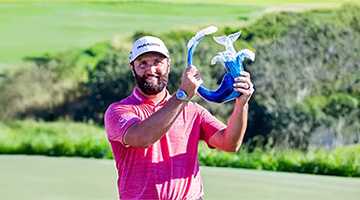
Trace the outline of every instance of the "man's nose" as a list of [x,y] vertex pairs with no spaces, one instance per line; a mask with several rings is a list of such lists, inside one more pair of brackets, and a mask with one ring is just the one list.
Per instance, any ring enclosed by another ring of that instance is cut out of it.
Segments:
[[145,72],[147,73],[151,73],[152,74],[156,72],[156,67],[155,63],[149,63],[145,68]]

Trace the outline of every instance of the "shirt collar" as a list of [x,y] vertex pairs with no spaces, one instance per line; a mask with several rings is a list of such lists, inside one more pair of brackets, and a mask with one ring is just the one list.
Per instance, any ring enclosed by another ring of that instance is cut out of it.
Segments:
[[[135,87],[133,93],[133,95],[135,99],[143,104],[154,104],[154,102],[150,99],[145,96],[138,91],[141,90],[137,87]],[[171,97],[171,96],[168,91],[169,90],[165,90],[165,96],[158,104],[158,106],[161,106],[165,104]]]

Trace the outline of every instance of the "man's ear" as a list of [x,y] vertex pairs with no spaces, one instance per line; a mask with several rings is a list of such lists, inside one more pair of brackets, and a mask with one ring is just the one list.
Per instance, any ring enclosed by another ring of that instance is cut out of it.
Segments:
[[169,57],[168,62],[168,72],[169,74],[171,67],[170,69],[171,63],[171,59]]
[[129,64],[130,68],[133,75],[135,78],[134,68],[132,64],[130,62]]

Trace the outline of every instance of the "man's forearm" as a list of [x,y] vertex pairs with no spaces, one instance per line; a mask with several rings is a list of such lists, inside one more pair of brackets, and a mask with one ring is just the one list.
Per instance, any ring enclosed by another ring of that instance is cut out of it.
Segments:
[[142,121],[135,123],[128,128],[124,135],[123,140],[124,143],[135,147],[146,148],[150,146],[163,136],[170,128],[188,102],[180,100],[175,96],[172,96],[169,100],[162,108],[146,119]]
[[230,119],[227,128],[225,129],[224,136],[224,140],[227,141],[226,144],[226,148],[230,151],[237,151],[241,145],[242,142],[246,131],[247,126],[248,114],[248,104],[246,103],[247,104],[243,105],[236,106]]
[[213,146],[214,146],[224,151],[233,152],[237,151],[239,148],[243,140],[245,133],[247,125],[248,113],[248,105],[247,103],[244,105],[240,105],[238,104],[236,105],[226,128],[222,130],[220,130],[216,133],[209,139],[209,143]]

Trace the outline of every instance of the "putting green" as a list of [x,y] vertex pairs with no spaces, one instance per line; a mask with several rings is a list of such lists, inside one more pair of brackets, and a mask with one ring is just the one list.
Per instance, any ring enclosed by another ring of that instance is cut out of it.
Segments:
[[[116,178],[116,172],[113,160],[107,160],[76,158],[33,156],[15,155],[0,155],[0,199],[113,199],[117,199]],[[237,169],[201,167],[201,172],[204,183],[205,193],[204,199],[275,199],[279,200],[284,199],[332,199],[358,199],[360,195],[360,179],[328,176],[310,175]]]

